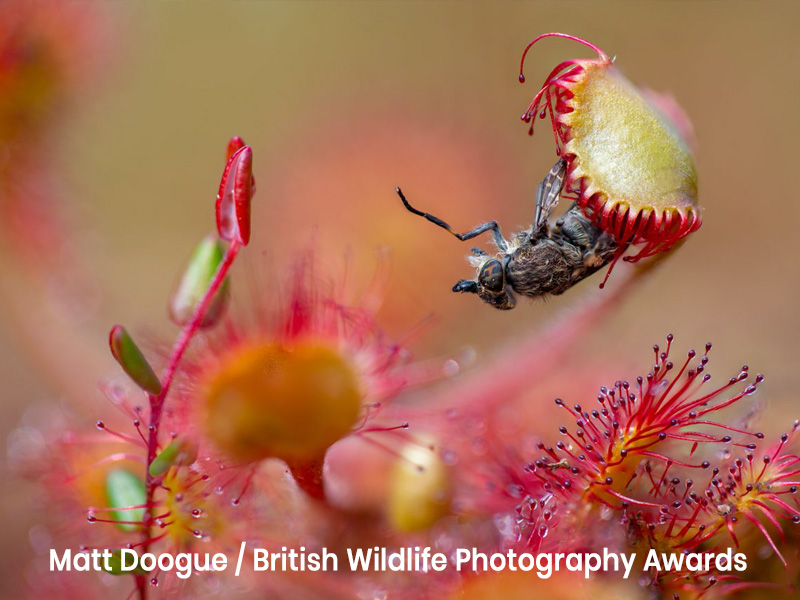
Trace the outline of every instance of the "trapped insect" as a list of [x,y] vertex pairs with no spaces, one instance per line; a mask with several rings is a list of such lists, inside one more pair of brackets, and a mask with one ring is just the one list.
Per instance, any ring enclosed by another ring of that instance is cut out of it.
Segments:
[[400,188],[395,189],[406,209],[445,229],[463,242],[491,230],[498,251],[495,257],[478,248],[471,248],[473,256],[468,259],[478,271],[475,280],[460,280],[452,288],[454,292],[475,293],[485,302],[498,309],[507,310],[516,307],[516,294],[531,297],[561,294],[614,259],[618,246],[613,237],[595,226],[575,203],[551,225],[549,218],[559,201],[566,173],[566,162],[560,158],[537,188],[534,222],[529,229],[519,232],[509,241],[504,238],[496,221],[487,222],[463,234],[458,233],[444,221],[430,214],[418,210],[409,204]]

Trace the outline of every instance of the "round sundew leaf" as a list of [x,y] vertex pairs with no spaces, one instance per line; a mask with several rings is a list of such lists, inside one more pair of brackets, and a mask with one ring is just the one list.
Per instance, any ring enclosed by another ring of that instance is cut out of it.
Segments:
[[137,476],[129,471],[122,469],[113,469],[106,476],[106,497],[109,508],[118,508],[126,510],[112,510],[111,514],[114,519],[126,523],[118,523],[117,527],[124,531],[135,531],[139,526],[131,523],[144,521],[145,508],[127,508],[143,506],[146,502],[146,489],[142,480]]
[[361,394],[357,373],[347,359],[334,348],[313,344],[288,347],[272,344],[264,344],[246,348],[229,356],[209,378],[205,388],[206,431],[211,440],[226,454],[241,462],[251,462],[270,457],[280,458],[291,464],[300,464],[318,460],[332,444],[349,433],[357,422],[361,406]]
[[645,100],[638,90],[611,64],[599,61],[586,61],[584,75],[570,87],[575,97],[568,101],[573,110],[560,115],[560,119],[570,130],[570,137],[564,148],[565,154],[574,156],[571,177],[573,181],[584,178],[586,199],[597,192],[605,196],[605,203],[614,206],[627,204],[634,213],[650,210],[662,213],[677,210],[684,212],[697,204],[697,173],[693,157],[687,144],[671,122]]

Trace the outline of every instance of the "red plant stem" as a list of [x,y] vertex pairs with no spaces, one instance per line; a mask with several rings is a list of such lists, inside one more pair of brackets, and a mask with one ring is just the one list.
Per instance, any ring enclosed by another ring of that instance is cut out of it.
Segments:
[[326,496],[323,483],[323,464],[324,458],[321,459],[292,463],[288,465],[293,478],[299,487],[311,497],[322,502],[326,502]]
[[[192,317],[181,332],[173,348],[170,359],[161,378],[162,390],[158,396],[152,399],[157,404],[162,404],[169,390],[179,363],[189,343],[197,331],[214,297],[219,290],[241,246],[236,242],[232,242],[228,248],[225,255],[209,285],[208,289],[196,308]],[[154,420],[151,414],[151,425]]]
[[[219,265],[204,295],[198,304],[191,318],[181,331],[172,349],[169,360],[161,376],[162,390],[157,396],[149,395],[150,409],[147,446],[148,452],[146,467],[147,494],[145,503],[148,507],[143,534],[142,551],[147,553],[151,540],[151,529],[154,518],[153,512],[155,508],[153,498],[158,485],[157,480],[150,473],[150,466],[157,455],[158,445],[158,437],[164,402],[172,383],[179,364],[190,342],[200,328],[200,324],[227,274],[241,247],[235,240],[230,244],[222,261]],[[140,600],[145,600],[147,589],[136,577]]]

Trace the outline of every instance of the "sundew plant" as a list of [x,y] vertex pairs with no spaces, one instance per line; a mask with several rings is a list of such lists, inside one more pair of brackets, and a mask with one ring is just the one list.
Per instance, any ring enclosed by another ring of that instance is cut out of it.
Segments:
[[[465,351],[455,344],[433,357],[417,349],[426,336],[449,337],[442,325],[423,316],[448,310],[435,303],[419,307],[419,326],[400,332],[381,309],[393,279],[448,287],[448,281],[426,281],[424,273],[389,269],[392,258],[383,256],[368,283],[352,275],[374,259],[326,242],[325,223],[292,234],[291,260],[274,260],[255,246],[259,206],[294,200],[277,196],[246,130],[196,150],[218,158],[219,185],[196,205],[210,231],[182,256],[162,256],[176,274],[175,288],[163,301],[170,323],[108,323],[107,350],[118,367],[95,373],[102,400],[89,394],[81,405],[48,404],[43,415],[27,415],[8,439],[8,459],[15,478],[35,488],[36,524],[29,535],[34,554],[23,576],[26,597],[102,598],[475,599],[502,597],[668,599],[797,597],[800,574],[798,420],[782,414],[779,429],[760,425],[767,365],[744,365],[730,373],[715,368],[713,344],[664,332],[661,340],[641,340],[641,351],[593,362],[607,383],[596,389],[582,384],[590,366],[563,367],[592,331],[619,309],[642,280],[658,288],[662,269],[676,253],[692,255],[697,230],[716,216],[701,207],[692,125],[675,101],[632,84],[609,54],[587,40],[561,33],[543,33],[523,49],[519,80],[548,38],[565,38],[589,48],[597,57],[564,60],[551,69],[521,117],[537,143],[555,141],[554,161],[535,166],[539,187],[533,220],[507,238],[493,220],[461,234],[441,219],[391,195],[398,181],[386,181],[385,211],[445,246],[453,242],[417,216],[477,245],[492,234],[495,248],[473,248],[474,280],[460,280],[452,291],[474,293],[511,320],[548,304],[554,310],[540,328],[498,341],[494,353]],[[40,173],[56,179],[56,168],[41,160],[60,110],[94,66],[75,64],[95,51],[74,41],[71,33],[107,27],[97,8],[43,3],[35,15],[21,4],[0,7],[0,113],[3,240],[8,252],[30,262],[31,278],[41,282],[68,263],[71,274],[82,267],[47,248],[47,241],[70,236],[57,211],[58,192],[29,184]],[[369,550],[442,556],[440,567],[349,570],[349,555]],[[542,578],[537,557],[570,555],[583,566],[603,552],[634,555],[632,572],[562,568]],[[488,555],[527,556],[529,568],[478,568],[458,563],[463,549]],[[265,553],[283,557],[283,568],[253,569]],[[42,345],[66,339],[45,323],[46,339],[24,321]],[[312,568],[319,553],[338,559],[337,570]],[[482,313],[495,313],[467,296],[453,298]],[[81,569],[97,552],[106,553],[98,568]],[[127,569],[129,557],[155,556]]]

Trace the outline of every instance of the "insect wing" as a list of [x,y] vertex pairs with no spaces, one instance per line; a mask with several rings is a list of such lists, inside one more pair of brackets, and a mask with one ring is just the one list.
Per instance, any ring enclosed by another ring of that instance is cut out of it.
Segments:
[[550,215],[558,204],[563,187],[566,171],[566,160],[560,159],[553,167],[545,178],[538,186],[536,196],[536,207],[534,221],[534,231],[539,231],[545,226]]

